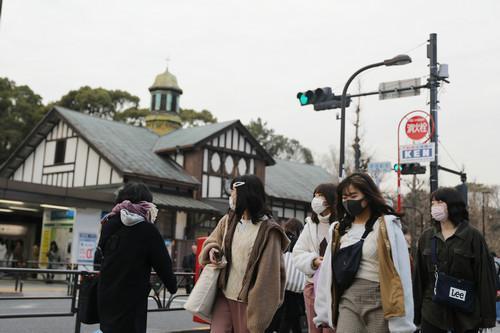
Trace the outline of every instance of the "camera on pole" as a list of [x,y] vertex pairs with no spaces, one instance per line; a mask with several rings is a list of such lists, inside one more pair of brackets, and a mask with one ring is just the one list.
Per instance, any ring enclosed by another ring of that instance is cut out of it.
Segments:
[[[319,111],[332,109],[341,108],[341,96],[335,95],[330,87],[323,88],[318,88],[315,90],[310,90],[303,92],[298,92],[297,96],[301,105],[302,106],[309,105],[313,105],[315,111]],[[346,106],[347,108],[350,104],[351,99],[348,95],[346,98]]]

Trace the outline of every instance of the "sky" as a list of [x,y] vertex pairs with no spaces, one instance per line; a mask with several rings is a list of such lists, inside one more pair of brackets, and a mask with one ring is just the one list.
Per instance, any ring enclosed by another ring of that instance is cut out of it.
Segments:
[[[430,33],[438,33],[438,62],[449,65],[450,83],[440,87],[438,119],[440,140],[439,164],[452,169],[464,169],[469,180],[489,184],[500,184],[498,131],[500,115],[497,99],[500,93],[500,19],[500,2],[496,0],[468,1],[445,0],[437,1],[340,1],[334,0],[296,1],[254,0],[250,1],[146,0],[137,1],[123,0],[4,0],[0,25],[0,75],[29,86],[47,102],[56,100],[69,91],[84,85],[125,90],[140,97],[142,106],[149,107],[149,89],[156,75],[164,71],[169,57],[169,70],[176,75],[183,92],[180,107],[209,110],[220,120],[240,119],[244,123],[260,117],[279,133],[297,139],[319,157],[332,148],[338,149],[340,123],[336,118],[337,110],[314,112],[312,107],[299,107],[296,92],[330,86],[337,95],[351,74],[361,67],[401,54],[409,54],[413,60],[410,65],[374,68],[360,75],[361,92],[377,90],[379,83],[420,77],[425,82],[429,72],[425,46]],[[423,89],[420,96],[386,100],[374,96],[361,99],[362,146],[377,161],[397,162],[397,124],[405,114],[414,110],[429,110],[429,92]],[[459,177],[440,172],[440,186],[451,186],[459,183]],[[352,142],[354,106],[347,110],[347,142]],[[392,173],[385,178],[385,189],[395,189],[396,179]],[[348,90],[352,95],[358,91],[356,83]],[[402,133],[402,143],[408,143]]]

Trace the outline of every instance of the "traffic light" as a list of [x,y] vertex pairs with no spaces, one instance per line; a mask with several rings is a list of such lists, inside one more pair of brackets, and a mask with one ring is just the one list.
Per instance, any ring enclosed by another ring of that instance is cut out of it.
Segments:
[[[341,96],[336,96],[332,91],[331,87],[327,87],[323,88],[319,88],[315,90],[309,90],[305,92],[300,92],[296,95],[301,105],[301,106],[310,105],[312,104],[314,106],[314,110],[318,111],[339,108],[341,107]],[[350,104],[351,99],[348,95],[346,98],[346,106],[347,108]]]
[[[401,174],[405,175],[418,174],[425,174],[426,172],[426,166],[423,166],[418,163],[406,163],[400,165]],[[395,171],[397,171],[397,163],[395,166]]]

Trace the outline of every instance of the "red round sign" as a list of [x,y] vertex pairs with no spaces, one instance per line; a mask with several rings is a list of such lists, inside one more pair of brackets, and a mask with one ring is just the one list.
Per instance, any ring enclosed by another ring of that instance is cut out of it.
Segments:
[[413,140],[419,140],[424,138],[429,132],[429,124],[426,118],[425,118],[421,116],[412,116],[406,123],[405,130],[408,137]]

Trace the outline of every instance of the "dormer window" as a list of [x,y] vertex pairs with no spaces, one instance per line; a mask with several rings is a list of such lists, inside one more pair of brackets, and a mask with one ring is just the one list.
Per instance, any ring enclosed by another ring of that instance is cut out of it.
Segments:
[[54,164],[60,164],[64,163],[65,159],[66,145],[66,139],[62,139],[64,140],[60,140],[56,141],[55,153],[54,160]]

